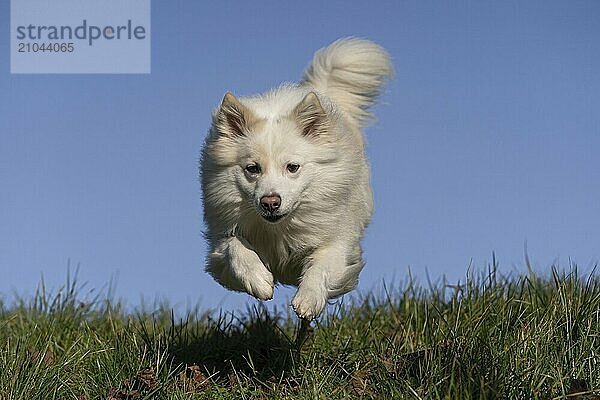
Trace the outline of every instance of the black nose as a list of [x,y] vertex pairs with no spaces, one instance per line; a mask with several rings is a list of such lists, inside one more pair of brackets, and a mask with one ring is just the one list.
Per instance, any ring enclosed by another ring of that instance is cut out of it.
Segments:
[[261,197],[260,202],[262,209],[270,213],[274,212],[280,207],[281,203],[281,197],[277,194],[272,194]]

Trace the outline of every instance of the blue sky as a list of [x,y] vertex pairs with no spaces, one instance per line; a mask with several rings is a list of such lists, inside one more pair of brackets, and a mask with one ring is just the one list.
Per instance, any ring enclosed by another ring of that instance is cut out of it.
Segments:
[[[452,282],[463,278],[470,263],[475,270],[484,270],[494,251],[503,271],[524,271],[524,243],[536,270],[544,272],[554,262],[566,267],[572,259],[584,272],[600,259],[600,3],[592,1],[354,2],[345,1],[277,3],[171,1],[152,1],[152,73],[148,75],[10,75],[8,1],[0,2],[0,296],[9,301],[16,294],[32,294],[42,275],[52,289],[65,282],[68,262],[79,267],[79,280],[98,290],[116,277],[116,294],[132,306],[159,298],[183,308],[198,301],[203,309],[221,306],[228,310],[242,307],[250,298],[221,289],[203,270],[205,251],[197,160],[212,111],[227,90],[242,95],[263,91],[281,82],[298,80],[315,50],[340,37],[351,35],[373,39],[389,50],[397,73],[374,110],[378,121],[366,131],[377,208],[363,244],[367,265],[361,276],[360,290],[368,290],[384,280],[405,281],[409,268],[416,278],[438,280],[444,273]],[[272,304],[283,305],[292,292],[288,289],[279,289]]]

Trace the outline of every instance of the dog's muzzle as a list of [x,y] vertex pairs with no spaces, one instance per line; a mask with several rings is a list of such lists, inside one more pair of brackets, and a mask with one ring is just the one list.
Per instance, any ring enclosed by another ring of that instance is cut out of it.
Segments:
[[269,193],[268,195],[262,196],[260,200],[261,214],[263,218],[272,223],[274,223],[285,217],[286,214],[277,213],[281,205],[281,198],[279,194],[275,193]]

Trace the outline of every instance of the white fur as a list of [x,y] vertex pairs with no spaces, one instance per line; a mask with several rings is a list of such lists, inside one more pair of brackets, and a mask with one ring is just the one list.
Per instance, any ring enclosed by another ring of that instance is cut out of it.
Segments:
[[[364,229],[370,221],[373,205],[368,166],[361,129],[370,116],[368,110],[392,69],[388,55],[383,48],[367,40],[349,38],[339,40],[316,53],[300,84],[286,84],[264,94],[236,99],[228,96],[213,115],[213,123],[202,152],[201,172],[207,240],[210,247],[206,269],[220,283],[231,290],[244,291],[262,300],[272,298],[274,284],[280,283],[299,287],[291,303],[299,317],[311,319],[320,314],[328,299],[341,295],[355,288],[363,265],[360,243]],[[267,221],[260,203],[261,197],[277,193],[281,198],[281,206],[274,212],[285,217],[274,223]],[[244,169],[251,164],[260,166],[260,174],[253,174]],[[236,119],[222,117],[243,114],[243,123],[238,124]],[[310,106],[308,116],[302,114],[304,99]],[[294,174],[287,169],[289,164],[300,165]],[[324,122],[311,126],[312,121]]]

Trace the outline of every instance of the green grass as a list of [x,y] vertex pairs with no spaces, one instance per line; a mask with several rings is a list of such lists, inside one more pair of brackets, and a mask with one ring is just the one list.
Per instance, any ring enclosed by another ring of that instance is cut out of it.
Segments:
[[544,278],[529,275],[503,278],[492,268],[486,274],[455,286],[440,284],[421,287],[414,282],[403,288],[383,290],[338,306],[319,321],[300,350],[294,342],[296,319],[286,314],[273,315],[262,309],[252,309],[242,315],[192,313],[182,321],[175,318],[167,306],[153,312],[125,313],[120,306],[101,299],[82,301],[71,281],[59,294],[50,295],[41,290],[33,299],[8,306],[0,304],[0,400],[25,399],[287,399],[344,399],[348,398],[413,399],[600,399],[600,290],[599,276],[579,277],[575,268],[570,272],[553,271]]

